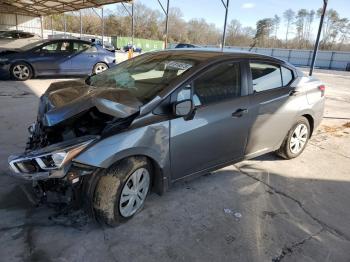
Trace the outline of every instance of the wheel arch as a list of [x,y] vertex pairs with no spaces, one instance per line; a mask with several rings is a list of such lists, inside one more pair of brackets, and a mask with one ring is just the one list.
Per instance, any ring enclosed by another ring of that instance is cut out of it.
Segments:
[[314,129],[314,119],[311,114],[303,114],[302,116],[306,118],[308,120],[310,128],[310,133],[309,137],[311,137],[313,133]]
[[[170,179],[167,179],[167,174],[169,174],[168,169],[160,159],[159,156],[150,150],[145,150],[133,148],[134,149],[130,149],[124,150],[115,154],[108,159],[105,160],[101,165],[102,168],[110,168],[111,166],[128,158],[135,157],[144,157],[150,162],[153,173],[152,174],[152,183],[151,190],[157,194],[162,195],[166,191],[168,187],[167,182]],[[87,162],[84,164],[88,164],[88,160]]]

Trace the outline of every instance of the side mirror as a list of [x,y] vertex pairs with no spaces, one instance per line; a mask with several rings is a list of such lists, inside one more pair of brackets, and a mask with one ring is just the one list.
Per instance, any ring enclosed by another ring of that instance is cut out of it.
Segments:
[[173,107],[173,111],[176,116],[188,116],[193,110],[193,101],[190,99],[186,99],[188,100],[183,100],[179,102],[175,102]]

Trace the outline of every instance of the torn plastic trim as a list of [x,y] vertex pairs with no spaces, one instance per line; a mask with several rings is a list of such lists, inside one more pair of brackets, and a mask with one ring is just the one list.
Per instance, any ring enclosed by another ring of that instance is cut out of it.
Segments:
[[[94,141],[98,140],[99,136],[85,136],[55,144],[49,146],[44,148],[19,155],[11,155],[8,160],[10,167],[13,172],[13,175],[26,179],[33,180],[40,180],[50,178],[60,178],[65,176],[71,164],[72,159],[78,155],[90,145]],[[60,153],[64,156],[59,163],[53,159],[53,155]]]

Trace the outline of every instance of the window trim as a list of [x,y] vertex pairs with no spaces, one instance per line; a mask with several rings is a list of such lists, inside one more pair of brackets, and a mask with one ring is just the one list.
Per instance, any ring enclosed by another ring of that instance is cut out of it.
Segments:
[[[281,76],[282,80],[283,87],[289,87],[291,83],[295,80],[296,76],[295,78],[295,74],[294,70],[291,69],[283,65],[280,65]],[[291,71],[292,75],[292,78],[285,86],[283,80],[282,67],[290,71]]]
[[[253,59],[248,59],[246,62],[247,70],[248,84],[249,94],[252,95],[262,94],[276,90],[282,89],[288,87],[293,83],[296,78],[295,77],[295,70],[283,64],[276,61]],[[252,73],[251,70],[250,63],[257,63],[271,65],[279,67],[282,86],[258,92],[254,92],[253,85]],[[281,67],[283,67],[291,71],[292,73],[292,80],[286,85],[284,85]]]

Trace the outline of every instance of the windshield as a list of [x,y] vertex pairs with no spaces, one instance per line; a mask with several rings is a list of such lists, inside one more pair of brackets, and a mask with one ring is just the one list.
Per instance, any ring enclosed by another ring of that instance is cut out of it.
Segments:
[[173,81],[185,72],[205,59],[205,56],[193,53],[185,54],[171,54],[164,52],[158,52],[160,53],[145,54],[117,65],[117,66],[100,74],[92,76],[87,80],[87,84],[92,86],[101,87],[125,89],[127,90],[142,103],[144,104],[152,99],[161,91],[165,88]]
[[26,45],[20,48],[21,50],[26,51],[38,46],[48,41],[46,40],[41,40],[34,42]]

